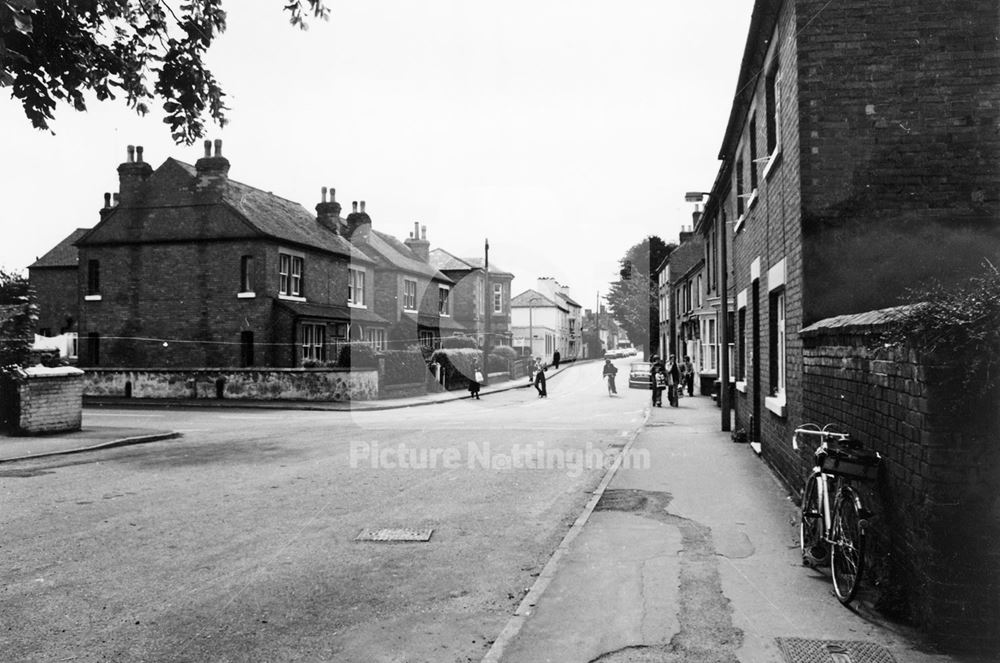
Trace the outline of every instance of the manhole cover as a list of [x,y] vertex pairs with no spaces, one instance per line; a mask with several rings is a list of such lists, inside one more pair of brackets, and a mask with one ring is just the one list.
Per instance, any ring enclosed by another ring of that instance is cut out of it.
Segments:
[[861,641],[821,640],[797,638],[777,638],[778,643],[788,663],[895,663],[895,659],[886,648],[873,642]]
[[394,542],[427,542],[431,537],[433,529],[421,529],[421,530],[402,528],[394,529],[389,528],[377,529],[366,529],[361,531],[355,539],[357,541]]

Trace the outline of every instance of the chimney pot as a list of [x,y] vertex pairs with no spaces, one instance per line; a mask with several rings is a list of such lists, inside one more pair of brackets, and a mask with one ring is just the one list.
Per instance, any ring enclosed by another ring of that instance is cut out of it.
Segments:
[[365,201],[363,200],[361,201],[360,202],[360,211],[361,213],[365,213]]
[[127,145],[127,163],[134,163],[135,148],[133,145]]
[[414,229],[412,233],[411,232],[411,237],[415,239],[419,239],[419,222],[415,221],[414,224]]
[[212,144],[211,140],[204,140],[204,158],[211,158],[211,150]]
[[120,200],[120,194],[118,193],[114,193],[113,195],[113,199],[114,207],[118,207]]
[[422,225],[421,228],[421,237],[419,237],[423,240],[426,240],[426,225]]
[[104,208],[106,209],[110,208],[111,204],[111,195],[109,192],[105,192],[104,195]]
[[352,201],[352,213],[357,213],[358,211],[358,202],[356,201]]
[[143,163],[143,146],[137,146],[136,149],[136,162],[141,163]]
[[214,139],[214,145],[215,157],[222,157],[222,139]]
[[330,198],[330,202],[336,202],[335,197],[335,188],[331,187],[329,189]]
[[322,188],[321,186],[321,202],[326,204],[327,200],[327,187],[323,186]]

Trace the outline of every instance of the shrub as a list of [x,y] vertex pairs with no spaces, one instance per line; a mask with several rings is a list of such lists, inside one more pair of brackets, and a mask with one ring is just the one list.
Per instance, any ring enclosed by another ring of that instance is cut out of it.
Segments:
[[367,343],[359,342],[353,342],[341,346],[337,362],[338,366],[345,368],[373,368],[377,367],[377,363],[375,353],[371,346]]
[[320,368],[324,366],[324,364],[322,361],[312,360],[306,360],[302,362],[302,367],[307,369],[312,368]]
[[516,359],[518,355],[516,350],[512,347],[508,346],[497,346],[491,349],[491,354],[497,355],[507,360],[512,360]]
[[481,365],[482,353],[477,350],[469,348],[458,348],[454,349],[441,349],[434,352],[431,358],[432,362],[436,362],[442,365],[449,389],[456,389],[466,387],[474,374],[475,368]]
[[383,353],[385,361],[385,382],[392,385],[416,383],[426,381],[427,369],[422,353],[416,350],[388,350]]
[[911,305],[901,309],[898,317],[879,340],[884,343],[898,347],[909,346],[937,356],[943,361],[962,367],[954,379],[958,382],[951,391],[974,395],[993,394],[1000,385],[1000,270],[987,261],[980,273],[957,285],[948,288],[935,281],[927,288],[910,290],[907,297]]
[[443,337],[441,340],[441,348],[446,349],[473,349],[478,348],[478,345],[473,337],[463,336],[453,336],[449,337]]
[[495,353],[490,353],[488,356],[488,368],[489,372],[507,372],[509,369],[509,364],[508,359]]

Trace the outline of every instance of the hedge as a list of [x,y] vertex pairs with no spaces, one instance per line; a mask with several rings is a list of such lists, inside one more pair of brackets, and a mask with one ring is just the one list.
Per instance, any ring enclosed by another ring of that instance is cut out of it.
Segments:
[[432,354],[431,361],[436,362],[442,366],[449,390],[464,388],[470,382],[476,367],[481,367],[482,354],[479,350],[468,348],[456,348],[452,349],[439,349]]
[[488,360],[489,372],[507,372],[509,369],[509,362],[506,358],[495,353],[490,353],[488,356]]
[[377,363],[375,353],[370,344],[362,342],[353,342],[341,346],[337,361],[337,365],[343,368],[377,368]]
[[392,385],[420,383],[425,381],[427,376],[427,366],[421,351],[415,350],[387,350],[382,353],[385,361],[385,383]]
[[508,346],[497,346],[491,349],[491,354],[497,355],[507,360],[512,360],[516,359],[518,355],[516,350],[512,347]]
[[446,349],[475,349],[479,347],[474,338],[466,336],[452,336],[450,337],[443,337],[441,340],[441,348]]

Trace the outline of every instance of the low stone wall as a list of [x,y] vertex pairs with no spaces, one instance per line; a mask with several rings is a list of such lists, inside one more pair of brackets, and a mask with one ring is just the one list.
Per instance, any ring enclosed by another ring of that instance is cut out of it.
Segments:
[[182,399],[285,400],[328,401],[378,400],[378,370],[352,370],[332,368],[302,369],[109,369],[94,368],[86,370],[84,395],[141,398]]
[[78,369],[67,367],[48,369],[41,366],[24,370],[26,377],[21,378],[18,382],[19,416],[16,434],[29,435],[73,431],[80,430],[82,423],[82,399],[84,384],[84,373]]
[[[947,649],[989,651],[1000,649],[1000,538],[1000,393],[975,406],[969,404],[977,395],[957,393],[946,386],[961,368],[913,349],[888,348],[873,342],[881,325],[858,323],[873,319],[870,313],[821,321],[803,330],[803,408],[806,421],[837,424],[868,447],[881,452],[884,460],[878,483],[863,490],[868,503],[873,505],[871,579],[879,589],[877,608],[912,620]],[[811,464],[811,448],[802,452],[803,467]]]

